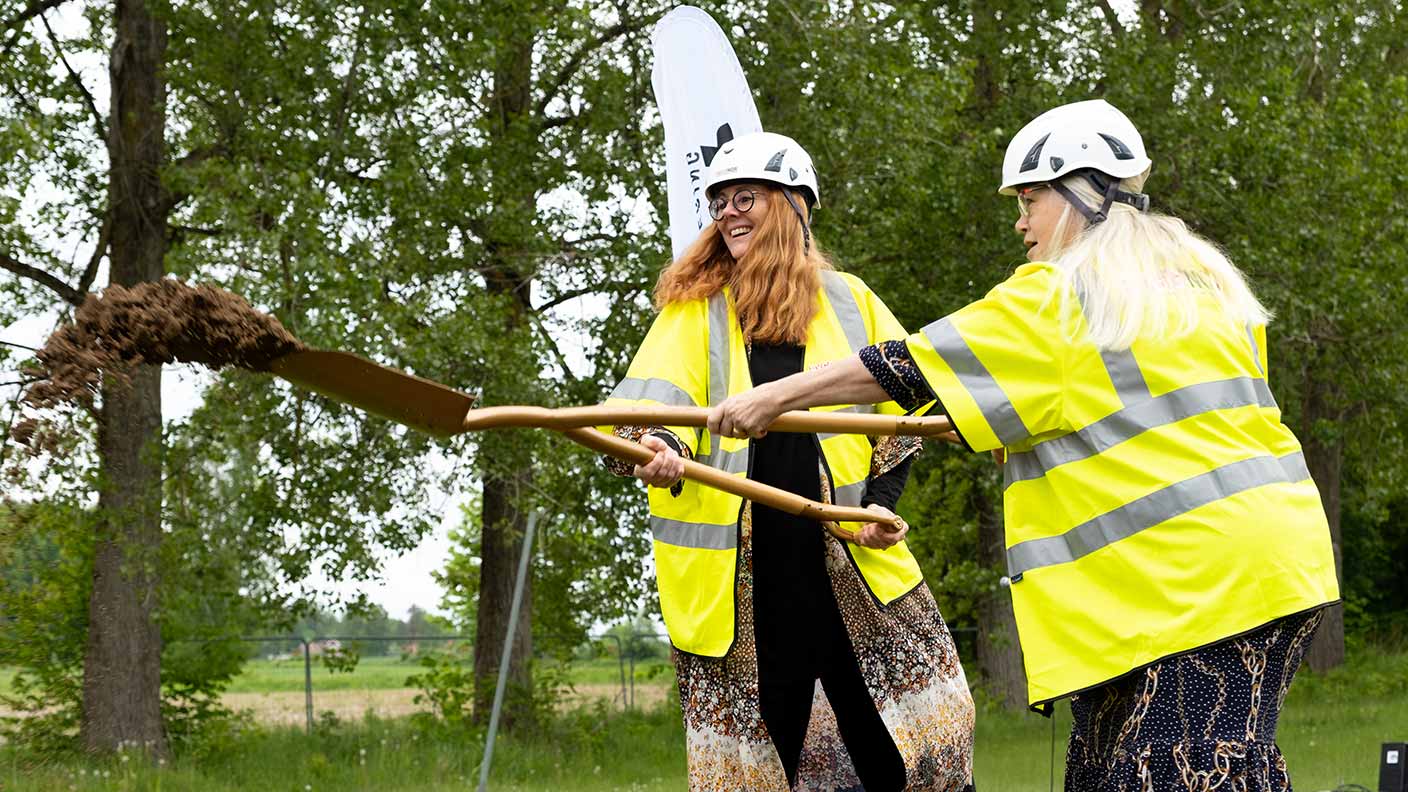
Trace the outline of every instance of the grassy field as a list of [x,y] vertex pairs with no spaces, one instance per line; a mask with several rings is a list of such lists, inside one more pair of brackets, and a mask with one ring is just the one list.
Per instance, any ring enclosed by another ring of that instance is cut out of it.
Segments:
[[[36,767],[19,752],[0,748],[0,789],[67,790],[191,790],[216,792],[256,788],[299,790],[459,790],[476,784],[484,735],[469,730],[451,734],[416,729],[409,720],[384,720],[371,716],[306,735],[297,727],[253,727],[239,733],[217,734],[185,749],[171,765],[156,771],[135,761]],[[648,712],[619,713],[602,705],[566,713],[539,734],[502,737],[493,763],[494,790],[677,790],[685,787],[683,739],[678,710],[667,704]],[[1347,666],[1322,677],[1302,672],[1288,697],[1279,736],[1299,792],[1320,792],[1350,781],[1374,788],[1379,742],[1408,738],[1408,652],[1378,652],[1359,652]],[[975,780],[982,791],[1061,789],[1061,767],[1070,709],[1062,706],[1055,717],[1055,778],[1052,782],[1052,721],[1027,713],[1005,713],[988,707],[980,711],[976,735]],[[378,670],[373,663],[363,670],[371,678],[391,678],[390,662]],[[256,668],[258,678],[277,679],[280,672]],[[583,669],[584,677],[604,670]]]
[[[407,678],[423,670],[414,660],[394,656],[376,657],[362,657],[352,672],[332,672],[315,657],[311,667],[313,692],[348,690],[393,690],[405,688]],[[256,659],[246,663],[242,673],[233,679],[227,691],[233,693],[303,692],[305,684],[305,668],[301,657],[289,660]],[[568,680],[577,685],[621,685],[622,669],[614,657],[572,662],[568,669]],[[671,678],[668,661],[659,659],[637,661],[634,670],[637,684],[668,684]],[[0,666],[0,694],[10,692],[15,670]],[[631,668],[628,660],[625,667],[628,684]]]
[[[341,690],[387,690],[404,688],[408,677],[423,670],[414,661],[390,657],[362,657],[352,672],[332,672],[315,659],[312,669],[313,692]],[[254,660],[248,663],[241,674],[233,679],[228,691],[234,693],[260,693],[304,690],[305,672],[302,657],[292,660]],[[568,678],[575,684],[621,684],[621,669],[616,659],[602,658],[572,663],[569,667]],[[662,660],[636,662],[635,677],[638,684],[652,681],[652,668],[661,667],[668,672],[668,663]],[[669,682],[669,673],[654,672],[653,677],[656,682]],[[6,678],[0,670],[0,684],[5,684]],[[629,660],[626,669],[629,675]]]

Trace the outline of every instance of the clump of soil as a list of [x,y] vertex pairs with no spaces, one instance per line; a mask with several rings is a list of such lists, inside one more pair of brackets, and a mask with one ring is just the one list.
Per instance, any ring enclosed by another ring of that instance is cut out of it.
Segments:
[[[42,409],[69,403],[90,407],[104,379],[130,382],[130,374],[138,365],[183,362],[199,363],[216,370],[230,365],[258,371],[267,370],[272,360],[306,347],[272,316],[258,311],[237,294],[211,286],[191,286],[171,278],[130,287],[110,286],[100,296],[89,294],[72,321],[56,330],[37,353],[29,374],[41,378],[28,388],[24,400],[29,406]],[[33,434],[33,427],[27,427],[15,436]]]

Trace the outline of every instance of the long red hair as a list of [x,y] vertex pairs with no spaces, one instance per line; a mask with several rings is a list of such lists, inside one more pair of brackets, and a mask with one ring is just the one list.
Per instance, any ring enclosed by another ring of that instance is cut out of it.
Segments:
[[[657,309],[672,303],[711,297],[726,286],[730,288],[744,336],[754,342],[805,344],[808,325],[818,309],[817,296],[821,288],[821,271],[835,269],[812,235],[809,250],[804,251],[803,229],[780,189],[762,185],[766,200],[752,211],[763,210],[754,220],[753,241],[744,257],[736,261],[730,253],[717,223],[707,226],[682,255],[663,270],[654,290],[654,303]],[[810,216],[804,200],[798,193],[791,196],[803,213]]]

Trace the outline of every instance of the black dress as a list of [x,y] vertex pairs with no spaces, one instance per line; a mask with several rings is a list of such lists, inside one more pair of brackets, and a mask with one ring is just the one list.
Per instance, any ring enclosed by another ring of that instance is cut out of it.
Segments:
[[[791,783],[795,781],[816,682],[819,678],[836,715],[840,733],[861,780],[867,790],[904,789],[905,765],[867,690],[839,611],[825,565],[824,530],[815,521],[754,503],[753,512],[754,619],[761,713]],[[815,500],[821,499],[819,442],[814,434],[775,432],[752,442],[750,479]],[[748,361],[755,387],[802,371],[804,347],[754,344]],[[893,469],[870,481],[864,501],[893,509],[909,472],[909,458]]]

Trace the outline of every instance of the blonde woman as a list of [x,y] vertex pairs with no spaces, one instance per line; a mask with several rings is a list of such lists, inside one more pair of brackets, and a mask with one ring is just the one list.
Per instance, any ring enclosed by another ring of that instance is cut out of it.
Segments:
[[[951,637],[903,539],[908,527],[892,532],[879,522],[830,528],[680,479],[686,457],[811,498],[892,514],[920,444],[915,439],[779,434],[754,441],[659,426],[615,428],[658,452],[649,465],[614,468],[648,483],[660,608],[673,643],[686,729],[691,789],[702,790],[963,789],[971,777],[973,706]],[[751,387],[851,356],[864,346],[906,334],[884,305],[857,277],[835,272],[810,232],[810,213],[819,198],[816,177],[808,154],[788,136],[760,132],[728,143],[717,152],[703,186],[715,222],[661,275],[654,294],[659,314],[611,401],[710,406]],[[848,406],[847,410],[899,412],[895,404]]]
[[1143,188],[1150,166],[1140,134],[1125,116],[1103,100],[1057,107],[1029,123],[1008,145],[1001,191],[1018,198],[1018,231],[1031,261],[979,300],[900,342],[882,342],[830,367],[777,381],[726,401],[711,413],[710,430],[725,436],[757,436],[780,411],[840,402],[890,400],[947,413],[968,449],[993,452],[1003,464],[1008,577],[1033,707],[1048,711],[1053,701],[1069,698],[1075,720],[1067,751],[1067,790],[1289,789],[1286,763],[1274,741],[1280,706],[1326,605],[1339,599],[1326,518],[1296,438],[1284,424],[1268,386],[1267,313],[1225,254],[1174,218],[1151,213]]

